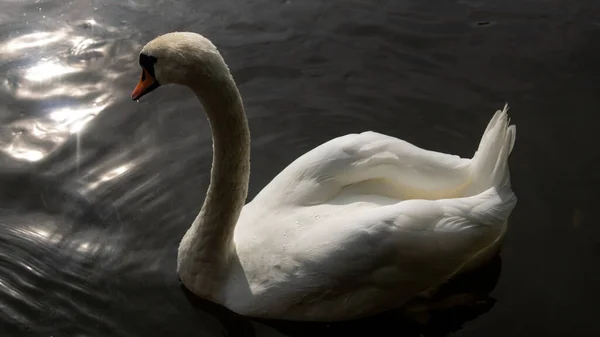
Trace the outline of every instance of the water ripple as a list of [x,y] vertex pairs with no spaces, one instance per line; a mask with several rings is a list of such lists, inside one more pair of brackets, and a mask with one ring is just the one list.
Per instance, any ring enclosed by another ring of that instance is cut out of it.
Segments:
[[[34,162],[41,161],[60,149],[72,135],[81,131],[95,118],[124,94],[116,92],[111,84],[122,74],[123,58],[131,58],[140,45],[124,39],[118,28],[98,22],[94,19],[85,19],[47,31],[34,31],[6,37],[0,41],[1,69],[7,71],[0,87],[0,94],[6,100],[0,115],[0,150],[3,154],[19,161]],[[19,114],[10,114],[17,109]]]

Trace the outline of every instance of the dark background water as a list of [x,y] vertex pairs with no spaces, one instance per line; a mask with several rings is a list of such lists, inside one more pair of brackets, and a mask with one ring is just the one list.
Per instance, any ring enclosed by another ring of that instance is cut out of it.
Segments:
[[[365,335],[440,336],[454,331],[454,336],[599,336],[600,228],[593,211],[598,202],[600,161],[597,141],[600,79],[600,2],[589,0],[431,1],[381,0],[137,1],[22,1],[0,0],[0,336],[305,336],[361,333]],[[297,324],[246,320],[186,296],[175,275],[176,245],[200,208],[208,182],[211,157],[210,129],[193,94],[178,87],[164,87],[136,104],[128,98],[139,77],[137,54],[144,43],[161,33],[185,29],[205,34],[220,48],[238,83],[246,105],[252,133],[252,169],[250,199],[293,159],[328,139],[351,132],[376,130],[433,150],[471,156],[492,113],[508,101],[512,120],[517,126],[517,143],[511,158],[514,189],[519,198],[499,259],[456,292],[484,292],[490,298],[482,305],[437,311],[428,324],[411,322],[393,313],[362,321],[339,324]]]

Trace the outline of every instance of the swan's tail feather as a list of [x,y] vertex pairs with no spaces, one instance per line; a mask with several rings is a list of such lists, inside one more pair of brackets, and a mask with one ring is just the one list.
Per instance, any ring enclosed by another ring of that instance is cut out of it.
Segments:
[[467,195],[472,195],[480,193],[490,188],[495,187],[499,190],[510,189],[510,174],[508,164],[508,158],[514,146],[516,135],[516,127],[509,124],[510,120],[508,116],[508,105],[506,104],[503,110],[498,110],[491,119],[482,137],[478,148],[471,161],[470,170],[470,179],[471,183],[468,188]]

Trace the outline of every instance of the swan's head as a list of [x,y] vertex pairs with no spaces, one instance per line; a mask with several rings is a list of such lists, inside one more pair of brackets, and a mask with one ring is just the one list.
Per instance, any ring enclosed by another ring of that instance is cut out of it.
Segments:
[[229,71],[221,55],[211,41],[199,34],[188,32],[175,32],[159,36],[145,45],[140,53],[139,62],[142,69],[141,78],[131,95],[132,99],[136,100],[162,85],[171,84],[178,84],[193,87],[200,87],[224,76],[230,76]]

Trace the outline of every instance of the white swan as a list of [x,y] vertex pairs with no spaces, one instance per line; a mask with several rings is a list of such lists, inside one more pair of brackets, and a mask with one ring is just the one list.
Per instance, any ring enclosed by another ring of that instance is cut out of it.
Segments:
[[454,275],[476,266],[496,253],[506,229],[507,220],[517,201],[511,189],[507,161],[515,140],[516,127],[508,125],[507,107],[493,116],[472,159],[425,150],[396,138],[373,132],[351,134],[330,140],[298,158],[273,179],[252,201],[245,205],[249,178],[250,135],[242,101],[233,78],[217,48],[206,37],[193,33],[177,32],[159,36],[143,47],[138,61],[143,69],[141,79],[131,95],[134,101],[163,84],[179,84],[191,88],[203,105],[213,132],[213,159],[210,184],[205,201],[197,217],[181,241],[178,253],[177,270],[182,283],[195,294],[245,316],[308,321],[339,321],[371,315],[406,304],[411,299],[429,294]]

